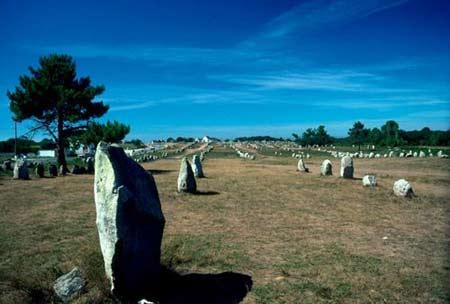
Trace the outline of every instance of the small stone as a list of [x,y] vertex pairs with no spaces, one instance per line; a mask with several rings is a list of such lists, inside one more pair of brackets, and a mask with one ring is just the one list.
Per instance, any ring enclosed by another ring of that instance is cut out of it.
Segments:
[[353,177],[354,170],[353,165],[353,161],[351,157],[349,156],[344,156],[341,160],[340,175],[341,177],[349,179],[352,179]]
[[194,155],[192,161],[192,169],[194,173],[194,176],[200,178],[204,177],[203,169],[202,168],[202,164],[200,159],[198,155]]
[[324,176],[331,175],[332,175],[332,166],[331,161],[327,159],[328,160],[324,160],[320,168],[320,174]]
[[27,161],[25,160],[20,160],[20,159],[15,162],[13,173],[13,179],[28,180],[29,178],[29,174]]
[[395,182],[393,188],[394,193],[396,196],[407,197],[412,197],[414,194],[412,187],[409,182],[404,179],[400,179]]
[[85,288],[86,282],[81,273],[79,269],[75,267],[73,270],[57,279],[53,287],[56,294],[60,300],[66,303],[73,299],[77,296],[83,293]]
[[363,186],[369,187],[367,186],[373,187],[377,185],[376,177],[373,175],[365,175],[362,180]]
[[45,171],[44,163],[41,162],[37,164],[35,169],[35,173],[38,177],[43,178],[44,176],[44,169]]
[[49,165],[48,171],[50,176],[52,177],[56,177],[57,175],[57,166],[54,164],[50,164],[52,165]]
[[197,187],[195,177],[193,171],[189,162],[185,156],[181,161],[179,174],[178,179],[178,192],[196,193]]
[[309,169],[306,167],[302,158],[300,158],[297,165],[297,170],[301,172],[309,172]]

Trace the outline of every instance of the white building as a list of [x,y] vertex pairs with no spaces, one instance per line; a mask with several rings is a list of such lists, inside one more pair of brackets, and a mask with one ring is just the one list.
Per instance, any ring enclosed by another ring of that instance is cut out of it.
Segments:
[[55,150],[39,150],[37,153],[38,157],[52,157],[52,158],[56,157],[56,153]]
[[206,136],[202,138],[202,142],[205,143],[209,143],[213,141],[207,136]]

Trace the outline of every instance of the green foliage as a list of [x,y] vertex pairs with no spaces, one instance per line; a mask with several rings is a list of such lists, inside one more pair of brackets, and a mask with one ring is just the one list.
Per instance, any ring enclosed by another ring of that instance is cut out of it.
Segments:
[[130,131],[130,127],[116,121],[112,122],[108,121],[104,124],[93,122],[88,124],[87,130],[79,136],[75,137],[76,141],[85,145],[93,144],[96,145],[101,141],[104,141],[110,143],[117,143],[121,141]]
[[20,122],[30,118],[35,124],[33,131],[42,130],[49,134],[57,144],[59,164],[66,166],[64,150],[67,138],[87,128],[83,122],[100,117],[107,112],[108,106],[100,102],[93,101],[96,96],[104,92],[104,86],[93,86],[89,77],[83,77],[77,78],[75,61],[70,56],[54,54],[40,58],[38,68],[29,67],[30,75],[20,75],[19,83],[14,92],[7,91],[7,95],[10,100],[10,109],[13,114],[13,119]]
[[[50,150],[55,149],[55,144],[52,140],[48,139],[44,139],[39,142],[34,141],[25,137],[19,137],[17,140],[17,153],[21,154],[22,153],[35,153],[39,150],[43,149],[44,150]],[[15,141],[13,137],[4,141],[0,141],[0,153],[14,153],[14,147]]]
[[269,136],[251,136],[249,137],[238,137],[233,140],[236,141],[283,141],[286,139],[281,138],[277,138]]
[[363,123],[359,121],[356,121],[353,126],[348,132],[349,137],[351,142],[358,145],[358,150],[360,150],[360,146],[366,142],[369,132],[369,130],[365,128]]
[[125,144],[134,146],[136,148],[144,148],[145,146],[145,145],[142,140],[138,139],[132,139],[134,140],[125,141]]
[[327,132],[325,128],[325,126],[321,125],[316,129],[308,128],[303,134],[301,139],[300,142],[304,145],[324,145],[332,143],[333,141],[331,137]]

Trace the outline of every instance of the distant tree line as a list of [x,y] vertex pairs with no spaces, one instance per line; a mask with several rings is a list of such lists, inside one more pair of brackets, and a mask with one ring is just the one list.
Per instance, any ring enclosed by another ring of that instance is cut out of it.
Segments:
[[269,136],[250,136],[248,137],[238,137],[233,140],[236,141],[283,141],[286,139],[281,138],[277,138]]
[[380,128],[366,128],[362,122],[358,121],[353,124],[352,128],[348,129],[348,137],[339,138],[331,137],[327,132],[323,124],[316,129],[309,128],[300,136],[294,132],[292,135],[295,141],[303,145],[320,145],[333,144],[344,145],[355,144],[360,149],[362,145],[391,146],[389,147],[408,145],[443,146],[450,146],[450,130],[444,131],[432,131],[428,126],[420,130],[407,131],[401,130],[398,123],[393,120],[389,120]]
[[[21,154],[28,153],[35,153],[39,150],[52,150],[56,148],[56,144],[52,140],[48,139],[44,139],[40,141],[34,141],[29,139],[25,137],[18,137],[17,140],[17,153]],[[15,139],[11,138],[4,141],[0,141],[0,152],[5,153],[14,153]]]

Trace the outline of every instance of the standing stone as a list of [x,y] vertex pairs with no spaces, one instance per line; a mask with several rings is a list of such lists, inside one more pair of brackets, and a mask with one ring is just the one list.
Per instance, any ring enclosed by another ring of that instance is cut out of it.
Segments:
[[394,151],[390,151],[389,154],[389,158],[392,158],[394,155]]
[[419,156],[421,158],[427,157],[426,156],[426,154],[422,151],[420,151]]
[[353,161],[351,157],[349,156],[344,156],[341,160],[340,175],[341,177],[351,179],[353,178],[354,169],[353,165]]
[[60,165],[59,170],[59,175],[62,176],[66,175],[68,171],[67,172],[67,168],[62,165]]
[[2,167],[4,171],[8,171],[13,169],[11,160],[5,160],[2,165]]
[[77,165],[75,165],[72,167],[71,174],[81,174],[81,170],[79,166]]
[[198,155],[194,155],[192,161],[192,167],[194,174],[194,176],[200,178],[204,177],[203,171],[202,168],[202,164]]
[[87,173],[92,174],[93,174],[95,169],[94,164],[94,159],[92,157],[88,157],[86,160],[87,168]]
[[374,158],[375,156],[376,155],[372,152],[370,152],[368,157],[370,158]]
[[29,180],[29,174],[27,161],[25,160],[20,160],[20,159],[15,162],[13,173],[13,179]]
[[197,187],[195,177],[193,172],[191,166],[186,157],[184,157],[181,161],[180,169],[178,179],[178,192],[180,192],[195,193]]
[[85,291],[86,282],[78,268],[74,268],[73,270],[68,273],[63,275],[56,280],[54,286],[53,286],[55,293],[62,302],[66,303],[73,299]]
[[373,175],[365,175],[362,180],[363,186],[368,186],[373,187],[377,185],[376,177]]
[[324,176],[331,175],[332,175],[332,166],[331,161],[327,159],[326,161],[325,159],[321,165],[320,170],[320,174]]
[[48,171],[50,176],[55,177],[57,176],[57,166],[54,164],[50,164],[52,165],[49,165]]
[[397,180],[394,184],[393,189],[395,195],[405,197],[410,197],[414,195],[414,193],[412,187],[409,182],[404,179],[399,179],[401,180]]
[[309,172],[309,169],[306,167],[302,158],[300,158],[298,162],[297,169],[298,171],[303,172]]
[[35,169],[35,173],[38,177],[43,178],[44,176],[44,172],[45,168],[43,163],[41,162],[37,164]]
[[96,221],[99,235],[100,245],[104,261],[106,274],[111,283],[113,293],[121,297],[139,299],[149,292],[154,292],[158,287],[161,272],[160,257],[160,249],[165,221],[161,208],[158,192],[153,176],[126,155],[121,147],[100,142],[97,147],[95,157],[95,184],[94,189],[96,209]]

